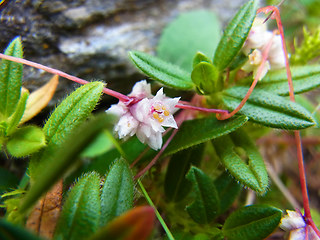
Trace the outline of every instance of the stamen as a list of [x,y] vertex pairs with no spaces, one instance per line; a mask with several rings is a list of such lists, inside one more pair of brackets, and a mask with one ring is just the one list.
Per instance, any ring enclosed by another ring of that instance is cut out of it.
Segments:
[[167,110],[166,109],[163,113],[165,116],[169,116],[170,114],[171,113]]
[[158,119],[158,123],[159,121],[160,123],[164,121],[164,118],[160,117],[158,113],[157,112],[153,112],[153,116],[157,121]]
[[158,111],[162,108],[158,105],[156,105],[155,107],[154,105],[154,109]]

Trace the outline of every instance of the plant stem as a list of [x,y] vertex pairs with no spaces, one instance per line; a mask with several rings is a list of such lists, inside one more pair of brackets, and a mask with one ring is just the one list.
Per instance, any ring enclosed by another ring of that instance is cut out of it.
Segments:
[[166,224],[162,217],[153,203],[146,190],[140,180],[138,178],[138,183],[144,195],[144,196],[151,207],[152,206],[154,208],[156,215],[159,221],[167,235],[170,240],[174,240],[174,238],[172,234]]
[[[302,194],[303,198],[304,216],[307,225],[310,225],[320,238],[320,232],[314,223],[312,218],[311,213],[307,188],[306,176],[305,171],[303,159],[303,154],[302,149],[300,132],[297,130],[294,131],[296,141],[297,153],[299,172],[300,181]],[[290,100],[295,102],[293,83],[292,78],[286,46],[284,37],[284,33],[280,15],[278,8],[274,6],[268,6],[258,10],[258,13],[261,12],[267,13],[273,11],[272,17],[276,19],[277,24],[281,37],[284,55],[285,55],[286,69],[288,81],[289,89]]]
[[193,110],[200,111],[204,112],[213,113],[228,114],[228,110],[215,109],[211,109],[200,107],[198,107],[190,105],[181,104],[177,104],[175,107],[183,109]]
[[[19,63],[40,69],[53,74],[58,75],[65,78],[77,83],[81,84],[85,84],[89,83],[89,82],[80,78],[71,75],[56,69],[52,68],[27,60],[11,56],[8,56],[0,53],[0,58],[11,61]],[[129,97],[113,90],[104,87],[103,92],[106,94],[114,97],[120,99],[118,100],[125,102],[129,102],[133,100]]]
[[274,32],[272,37],[269,42],[266,46],[263,52],[262,57],[261,63],[259,67],[256,75],[253,82],[244,98],[243,98],[241,102],[231,113],[223,114],[216,114],[217,119],[221,120],[225,120],[233,116],[239,111],[241,110],[241,109],[245,104],[249,98],[259,80],[263,70],[265,63],[267,60],[269,51],[271,47],[273,38],[275,34],[275,32]]

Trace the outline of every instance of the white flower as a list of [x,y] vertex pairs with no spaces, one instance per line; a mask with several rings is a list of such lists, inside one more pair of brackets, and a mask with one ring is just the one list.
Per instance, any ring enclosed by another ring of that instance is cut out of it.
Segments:
[[138,138],[141,142],[146,143],[152,148],[156,150],[160,149],[162,145],[162,133],[166,130],[162,127],[167,127],[178,128],[174,118],[172,114],[178,110],[175,106],[178,102],[180,98],[174,98],[172,99],[165,96],[162,88],[157,92],[156,96],[152,96],[150,85],[144,80],[135,84],[132,91],[128,96],[129,96],[135,99],[134,103],[127,105],[120,101],[117,105],[113,105],[105,112],[113,114],[119,117],[119,120],[114,129],[120,139],[125,139],[136,134]]
[[249,54],[249,60],[243,65],[241,69],[247,72],[253,72],[255,77],[258,69],[261,64],[262,58],[262,54],[266,46],[272,39],[272,43],[268,55],[268,57],[265,63],[259,80],[263,78],[269,70],[274,70],[279,69],[285,67],[285,57],[283,51],[282,43],[280,34],[272,37],[272,31],[267,31],[265,23],[263,24],[264,19],[256,18],[245,42],[241,50],[247,55]]
[[[307,239],[318,240],[320,239],[316,234],[312,228],[312,227],[306,224],[301,213],[294,211],[287,210],[287,215],[286,215],[281,219],[280,228],[281,228],[286,231],[290,231],[290,233],[289,240],[303,240]],[[308,231],[308,236],[306,239],[306,228]]]

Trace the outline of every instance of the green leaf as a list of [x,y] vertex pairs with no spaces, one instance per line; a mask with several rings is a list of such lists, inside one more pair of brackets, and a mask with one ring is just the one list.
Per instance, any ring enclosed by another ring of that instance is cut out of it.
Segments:
[[28,231],[18,226],[12,224],[8,222],[3,219],[0,219],[0,239],[5,240],[38,240],[42,239],[34,235]]
[[104,185],[102,189],[101,198],[101,212],[100,227],[106,224],[116,217],[127,211],[133,207],[133,193],[134,187],[132,174],[128,164],[124,159],[118,159],[114,164],[107,175]]
[[145,53],[136,51],[131,51],[133,52],[129,52],[129,56],[134,63],[140,70],[153,79],[158,81],[165,85],[175,88],[184,90],[188,90],[193,89],[194,85],[191,80],[190,74],[177,66],[164,61],[159,58],[150,55]]
[[222,84],[219,84],[218,79],[219,81],[219,72],[217,68],[213,65],[207,62],[200,62],[200,63],[196,65],[192,72],[191,77],[192,80],[196,85],[199,89],[199,90],[205,94],[209,94],[215,92],[221,91],[222,87]]
[[48,120],[45,125],[43,129],[46,136],[47,146],[43,151],[36,155],[31,158],[29,167],[31,179],[37,175],[37,171],[43,172],[43,167],[50,158],[55,151],[56,153],[56,148],[63,142],[73,129],[75,129],[85,120],[86,120],[96,105],[101,95],[103,87],[103,83],[99,82],[93,82],[85,85],[79,88],[75,91],[69,96],[57,107]]
[[193,60],[193,68],[197,67],[195,66],[202,62],[205,62],[213,64],[211,63],[213,62],[209,59],[211,58],[209,58],[201,52],[198,51],[194,57]]
[[[16,176],[8,170],[4,168],[0,167],[0,194],[4,192],[4,191],[8,191],[10,188],[12,189],[17,187],[19,182],[19,180],[17,176]],[[0,197],[3,198],[3,196]]]
[[21,207],[21,212],[25,211],[30,207],[47,191],[54,185],[54,183],[63,177],[67,171],[70,175],[71,170],[74,170],[80,166],[81,161],[78,157],[81,152],[81,150],[88,146],[91,142],[103,129],[107,128],[111,129],[113,125],[112,123],[114,118],[103,113],[103,114],[91,119],[87,122],[78,127],[78,129],[72,134],[68,138],[61,146],[50,158],[43,166],[42,171],[38,173],[37,180],[31,187],[26,195]]
[[[229,135],[218,138],[212,141],[216,151],[221,160],[232,176],[233,176],[239,181],[246,186],[261,194],[265,193],[267,189],[268,185],[268,176],[264,162],[259,152],[256,148],[254,144],[249,137],[245,132],[239,129],[238,131],[234,132]],[[243,154],[245,159],[241,159]],[[238,152],[241,150],[243,152]]]
[[248,35],[255,17],[258,5],[258,1],[252,0],[244,4],[237,13],[228,25],[221,39],[217,48],[214,56],[213,63],[217,66],[219,70],[225,69],[233,60],[240,50],[242,46]]
[[42,129],[35,126],[25,126],[27,127],[22,127],[16,130],[10,137],[6,145],[6,147],[8,151],[12,156],[17,157],[21,157],[29,155],[38,151],[45,146],[46,146],[45,137],[43,132]]
[[237,240],[242,239],[249,240],[264,239],[273,232],[280,222],[282,214],[281,210],[270,206],[262,205],[253,205],[240,208],[231,214],[227,219],[222,229],[223,233],[228,240]]
[[177,202],[185,198],[190,191],[191,187],[190,181],[185,178],[186,173],[187,173],[192,165],[198,165],[202,157],[204,148],[204,144],[200,144],[193,148],[186,149],[175,154],[171,157],[167,170],[165,178],[164,188],[166,196],[169,200]]
[[233,131],[242,126],[247,121],[247,117],[243,116],[239,116],[223,121],[218,120],[214,117],[185,121],[180,128],[178,132],[164,152],[164,156],[170,155],[182,150],[202,143],[212,139],[220,137]]
[[25,92],[21,97],[18,103],[17,107],[14,112],[9,119],[8,127],[7,130],[7,134],[8,136],[13,133],[17,126],[18,126],[21,119],[24,113],[26,106],[26,104],[29,94],[28,92]]
[[221,214],[228,210],[240,192],[241,191],[241,187],[230,174],[229,172],[223,172],[214,182],[220,201],[220,209],[219,214]]
[[106,131],[104,131],[100,133],[96,138],[89,146],[85,148],[81,154],[82,157],[96,157],[101,155],[110,150],[113,146],[113,144],[112,140],[109,135],[110,135],[110,133]]
[[192,204],[186,207],[187,211],[193,220],[198,223],[203,224],[210,223],[217,215],[219,211],[220,206],[220,202],[218,196],[215,186],[210,178],[204,173],[199,169],[195,167],[191,167],[191,168],[187,175],[186,174],[187,179],[191,181],[193,186],[193,191],[195,200]]
[[92,172],[81,177],[71,190],[69,193],[61,213],[55,234],[56,239],[77,240],[86,239],[91,235],[97,230],[99,226],[100,210],[100,176],[96,173]]
[[[320,65],[307,65],[305,66],[301,66],[291,67],[292,77],[294,89],[294,92],[297,94],[309,91],[319,87],[320,85]],[[257,88],[272,92],[279,95],[288,96],[289,92],[288,79],[286,73],[286,69],[280,69],[282,70],[273,71],[267,74],[263,79],[263,80],[258,83]]]
[[[17,63],[10,61],[2,59],[0,67],[0,116],[9,117],[14,111],[19,101],[22,82],[21,83],[23,67],[22,63]],[[21,58],[23,57],[23,53],[21,41],[20,37],[16,37],[9,45],[6,50],[4,54],[7,55],[16,57]]]
[[188,71],[192,71],[192,58],[197,51],[200,51],[212,58],[214,52],[218,43],[221,31],[219,21],[215,14],[212,12],[204,10],[197,10],[182,14],[175,20],[166,27],[161,36],[157,50],[158,56],[162,59],[177,65]]
[[[252,93],[250,97],[239,113],[243,114],[250,118],[251,121],[270,127],[277,128],[292,130],[297,130],[306,128],[315,125],[312,115],[305,109],[301,106],[287,99],[274,94],[271,92],[258,89],[255,89]],[[233,87],[223,92],[223,101],[227,108],[231,110],[235,109],[239,105],[241,101],[245,96],[249,88],[245,87]]]

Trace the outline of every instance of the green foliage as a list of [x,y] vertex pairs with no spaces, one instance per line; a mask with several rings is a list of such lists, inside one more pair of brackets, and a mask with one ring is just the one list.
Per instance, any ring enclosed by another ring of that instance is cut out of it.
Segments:
[[8,222],[3,219],[0,219],[0,239],[5,240],[40,240],[42,239],[32,234],[28,231],[22,228],[12,224]]
[[46,161],[43,165],[43,169],[41,173],[37,176],[36,181],[26,195],[19,211],[23,212],[33,205],[41,196],[53,186],[55,182],[59,180],[65,173],[69,172],[70,175],[70,169],[78,168],[81,161],[78,157],[83,149],[90,144],[93,139],[105,128],[111,128],[112,124],[113,118],[109,116],[103,115],[98,116],[83,124],[72,134],[69,137],[61,146],[61,148],[50,156],[50,161]]
[[84,120],[86,120],[96,105],[101,95],[103,87],[103,83],[99,82],[92,82],[77,89],[60,104],[51,115],[43,128],[46,137],[47,147],[38,154],[33,156],[30,161],[29,169],[31,178],[36,178],[39,172],[43,171],[46,168],[44,167],[51,158],[53,153],[57,152],[57,148],[68,136],[70,132],[77,128]]
[[179,89],[186,90],[193,89],[194,85],[191,80],[189,73],[183,70],[176,65],[171,64],[162,60],[161,59],[142,52],[133,51],[129,53],[131,59],[138,68],[153,79],[158,81],[163,84],[171,87]]
[[101,211],[100,226],[104,225],[117,216],[118,216],[132,208],[133,200],[133,187],[134,189],[133,181],[133,177],[130,169],[127,163],[124,159],[118,159],[111,168],[107,175],[102,189],[101,198]]
[[177,152],[205,142],[219,137],[228,134],[233,131],[245,124],[248,119],[244,116],[239,116],[226,121],[220,121],[213,117],[192,120],[184,122],[180,128],[179,132],[178,132],[164,152],[165,157],[167,155],[173,154]]
[[[320,56],[320,27],[313,33],[309,32],[305,27],[303,31],[304,38],[302,42],[299,47],[297,41],[295,41],[295,53],[291,56],[290,61],[293,64],[300,65],[308,63],[311,60],[315,58]],[[320,11],[320,6],[319,9]]]
[[10,154],[15,157],[21,157],[29,155],[38,151],[45,146],[46,146],[45,137],[43,131],[39,128],[35,126],[25,126],[27,127],[22,127],[16,130],[10,137],[7,143],[7,149]]
[[167,170],[165,178],[164,186],[165,194],[169,201],[175,201],[177,202],[185,198],[188,193],[190,192],[191,188],[190,181],[185,178],[185,176],[189,170],[192,165],[198,165],[203,155],[204,148],[204,144],[199,144],[193,148],[189,148],[185,150],[178,152],[171,157]]
[[253,205],[240,208],[231,214],[227,219],[223,227],[223,233],[227,239],[232,240],[244,239],[249,240],[264,239],[273,232],[280,222],[282,214],[282,211],[276,208],[264,205]]
[[[246,115],[250,120],[265,126],[290,130],[297,130],[307,128],[315,125],[312,115],[305,109],[301,106],[287,99],[274,94],[271,92],[258,89],[255,89],[248,100],[239,113]],[[236,108],[247,93],[249,88],[243,87],[234,87],[224,91],[223,100],[228,109],[232,110]]]
[[[294,91],[297,94],[309,91],[314,89],[320,86],[320,65],[307,65],[305,66],[296,66],[291,68]],[[263,79],[263,80],[258,83],[257,89],[262,89],[280,95],[285,96],[289,96],[289,90],[287,76],[285,68],[280,70],[274,71],[267,74]]]
[[91,144],[82,151],[81,156],[84,157],[96,157],[101,155],[108,151],[113,147],[113,143],[112,140],[113,136],[107,131],[102,131]]
[[[249,137],[244,131],[239,130],[228,135],[213,140],[213,144],[217,153],[221,160],[232,176],[246,186],[249,187],[260,194],[262,194],[266,192],[268,185],[268,175],[262,158],[259,152]],[[244,156],[236,151],[237,148],[240,148],[243,152]],[[245,159],[241,158],[245,157]]]
[[207,94],[220,91],[222,90],[222,84],[218,81],[219,79],[219,72],[217,68],[213,65],[207,62],[199,62],[194,68],[191,75],[192,80],[195,84],[200,92],[200,93]]
[[232,177],[229,172],[223,172],[219,177],[214,180],[214,182],[220,201],[220,209],[219,214],[221,214],[228,210],[240,192],[241,188],[240,184],[235,181],[235,178]]
[[[6,60],[1,60],[0,73],[0,119],[9,117],[15,110],[19,100],[22,82],[21,83],[22,76],[22,72],[23,68],[22,64],[13,62]],[[17,37],[9,44],[4,54],[7,55],[22,58],[23,54],[22,46],[20,37]]]
[[69,239],[67,240],[78,239],[76,240],[86,239],[97,230],[99,226],[100,211],[100,178],[98,174],[94,173],[89,173],[80,178],[74,186],[69,193],[60,216],[59,221],[55,235],[55,239]]
[[199,169],[195,167],[192,167],[186,176],[188,180],[192,182],[193,187],[194,201],[191,205],[187,206],[186,210],[194,221],[201,224],[210,223],[218,214],[220,207],[220,201],[215,186],[210,178],[204,173]]
[[244,4],[230,22],[225,30],[223,35],[218,45],[214,55],[213,62],[216,67],[220,70],[223,70],[229,66],[240,50],[250,31],[254,18],[255,18],[258,5],[258,1],[252,0]]
[[209,11],[203,10],[197,10],[182,14],[175,20],[168,25],[163,32],[159,41],[158,47],[157,49],[158,57],[171,63],[180,66],[181,68],[190,72],[192,69],[192,58],[197,51],[200,51],[212,58],[214,52],[219,42],[221,30],[220,29],[220,24],[215,14]]
[[8,136],[14,132],[20,121],[23,115],[25,110],[26,104],[29,94],[28,92],[25,92],[21,97],[17,105],[17,107],[15,111],[9,119],[8,123],[7,134]]

